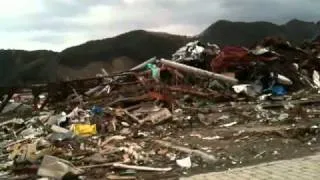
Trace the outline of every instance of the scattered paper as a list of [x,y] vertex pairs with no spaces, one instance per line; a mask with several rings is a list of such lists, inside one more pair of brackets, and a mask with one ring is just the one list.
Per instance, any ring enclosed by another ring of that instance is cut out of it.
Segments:
[[177,165],[183,168],[191,168],[192,164],[191,162],[191,158],[190,157],[186,157],[188,158],[180,159],[176,160]]

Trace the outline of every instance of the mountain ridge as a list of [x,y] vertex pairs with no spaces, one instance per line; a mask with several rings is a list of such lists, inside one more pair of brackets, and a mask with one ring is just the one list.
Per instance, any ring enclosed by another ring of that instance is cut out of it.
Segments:
[[[293,19],[287,23],[279,25],[269,22],[264,21],[248,22],[236,22],[225,20],[219,20],[209,26],[197,35],[193,36],[184,36],[171,34],[163,32],[155,32],[143,30],[137,30],[131,31],[112,37],[88,41],[84,43],[66,48],[60,52],[38,50],[34,51],[12,50],[0,50],[0,66],[2,70],[0,74],[0,86],[8,85],[8,82],[17,83],[47,81],[54,81],[66,79],[75,79],[91,77],[100,72],[100,68],[104,68],[109,72],[113,72],[125,70],[147,59],[155,56],[166,58],[170,58],[172,53],[185,44],[190,41],[198,39],[204,42],[208,42],[217,44],[221,46],[228,45],[235,45],[250,46],[261,40],[267,36],[277,36],[286,39],[295,44],[301,43],[304,41],[310,41],[320,35],[320,21],[316,22],[310,22]],[[28,64],[42,58],[41,65],[34,64],[28,66]],[[14,52],[19,52],[20,56],[14,55],[10,55]],[[10,74],[9,70],[13,71]]]

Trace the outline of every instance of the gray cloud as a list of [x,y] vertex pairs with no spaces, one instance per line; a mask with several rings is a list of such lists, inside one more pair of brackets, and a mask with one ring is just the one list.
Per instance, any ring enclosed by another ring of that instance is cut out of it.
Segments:
[[11,23],[8,25],[4,24],[0,25],[1,29],[4,30],[12,32],[31,31],[40,31],[45,30],[55,32],[63,32],[61,33],[68,31],[83,31],[80,29],[86,28],[86,26],[68,21],[63,18],[54,19],[50,19],[49,16],[38,16],[34,17],[30,17],[27,21],[23,21],[15,23]]
[[254,21],[264,20],[267,21],[271,21],[275,23],[284,23],[294,18],[297,18],[302,20],[311,21],[318,21],[320,16],[320,11],[316,10],[320,8],[320,1],[312,0],[267,0],[269,1],[244,0],[240,1],[236,0],[226,0],[221,2],[221,8],[229,9],[231,13],[232,12],[229,16],[230,18],[235,20]]
[[29,38],[27,39],[31,41],[32,42],[42,43],[45,42],[50,42],[51,44],[58,45],[64,42],[64,38],[63,36],[55,35],[37,35]]
[[[49,47],[56,47],[55,50],[60,50],[68,46],[77,44],[95,38],[102,38],[119,34],[134,29],[145,29],[170,31],[168,33],[191,34],[199,33],[212,23],[220,19],[224,19],[236,21],[269,21],[280,24],[295,18],[307,21],[316,21],[320,20],[320,1],[316,0],[219,0],[143,0],[92,0],[88,1],[68,0],[47,0],[45,1],[39,1],[42,10],[37,11],[23,15],[0,18],[0,37],[3,39],[11,37],[17,38],[14,34],[20,34],[19,38],[24,40],[23,44],[31,44],[36,42],[40,42],[52,45]],[[13,47],[8,47],[3,43],[0,48],[15,48]],[[15,46],[13,41],[10,46]],[[36,0],[32,0],[32,2],[39,2]]]
[[69,1],[71,2],[60,0],[46,0],[48,1],[43,1],[43,5],[47,11],[43,12],[42,16],[59,17],[68,17],[77,15],[81,14],[85,14],[90,7],[100,5],[114,5],[116,1],[114,0],[107,1],[105,0],[92,0],[88,1],[86,0],[82,1],[76,0]]

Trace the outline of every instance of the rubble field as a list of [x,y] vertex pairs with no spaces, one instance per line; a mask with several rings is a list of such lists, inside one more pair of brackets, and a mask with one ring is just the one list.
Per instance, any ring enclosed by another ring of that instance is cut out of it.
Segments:
[[0,179],[155,179],[172,179],[207,172],[218,171],[282,159],[289,159],[313,154],[319,152],[320,110],[320,73],[320,42],[307,43],[297,48],[281,38],[268,37],[250,49],[242,47],[225,47],[221,48],[214,44],[203,44],[197,41],[189,43],[174,53],[171,60],[152,58],[128,71],[117,74],[109,74],[104,70],[97,75],[100,80],[98,84],[76,86],[70,82],[66,82],[58,88],[32,88],[32,94],[25,88],[18,91],[9,91],[2,95],[0,121],[2,150],[0,156],[1,164]]

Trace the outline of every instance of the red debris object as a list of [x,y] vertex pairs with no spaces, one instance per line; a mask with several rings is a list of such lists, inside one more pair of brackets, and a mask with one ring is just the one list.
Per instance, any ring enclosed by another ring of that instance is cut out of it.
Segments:
[[167,101],[170,99],[168,97],[162,94],[157,92],[152,91],[148,93],[149,97],[154,100],[163,101]]
[[252,54],[246,49],[242,47],[230,46],[225,46],[221,51],[211,62],[211,67],[213,72],[215,72],[219,73],[228,71],[228,69],[237,67],[238,66],[242,65],[246,66],[250,65],[251,62],[256,61],[271,61],[275,59],[275,57],[269,57],[262,55],[257,56],[257,55]]
[[241,47],[234,47],[228,46],[223,48],[216,58],[215,57],[211,63],[211,67],[213,72],[222,72],[224,71],[231,66],[232,66],[235,64],[243,63],[247,64],[249,62],[248,57],[249,51]]

